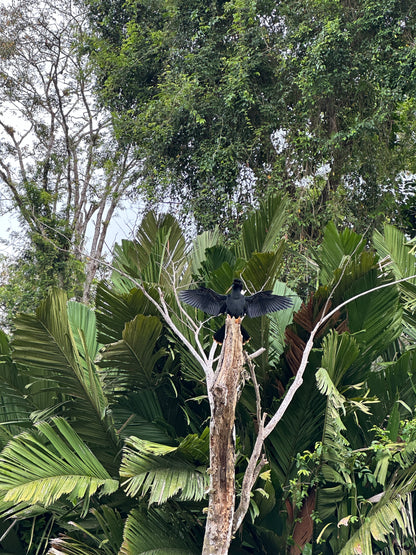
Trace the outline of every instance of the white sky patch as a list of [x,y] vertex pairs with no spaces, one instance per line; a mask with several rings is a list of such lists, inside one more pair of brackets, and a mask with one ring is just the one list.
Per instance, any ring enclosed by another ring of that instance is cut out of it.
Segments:
[[281,154],[287,147],[288,146],[287,137],[287,130],[280,128],[272,133],[270,138],[273,146],[277,154]]

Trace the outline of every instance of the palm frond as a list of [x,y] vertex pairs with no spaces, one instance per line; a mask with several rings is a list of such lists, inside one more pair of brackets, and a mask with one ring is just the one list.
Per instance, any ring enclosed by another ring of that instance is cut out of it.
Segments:
[[53,418],[52,423],[40,422],[35,425],[36,431],[23,433],[12,439],[0,454],[0,491],[5,504],[12,503],[18,507],[20,503],[39,504],[46,507],[51,505],[64,495],[68,496],[73,502],[83,499],[87,502],[94,493],[100,490],[100,495],[112,493],[118,489],[119,483],[111,477],[97,458],[68,423],[63,418]]
[[117,396],[114,404],[112,407],[114,422],[120,437],[125,438],[133,435],[146,440],[168,444],[172,441],[171,436],[172,431],[171,426],[165,419],[160,403],[158,393],[152,388],[132,392],[124,396]]
[[67,304],[68,319],[74,339],[78,351],[84,359],[88,357],[90,360],[94,360],[97,354],[99,346],[97,342],[96,316],[94,311],[79,302],[69,301]]
[[121,340],[115,343],[106,346],[100,353],[99,366],[106,369],[105,380],[111,383],[111,387],[122,393],[131,391],[138,388],[153,386],[152,376],[158,362],[162,357],[166,356],[166,350],[157,347],[157,343],[161,334],[163,327],[159,319],[155,316],[145,316],[138,314],[131,322],[127,322],[123,331]]
[[288,484],[296,471],[296,454],[312,448],[322,438],[323,420],[322,416],[325,408],[326,398],[318,392],[316,385],[315,373],[312,368],[319,363],[318,355],[314,352],[310,362],[311,367],[307,369],[303,377],[304,381],[291,402],[282,418],[268,439],[267,449],[270,454],[269,458],[272,469],[276,474],[282,487]]
[[163,512],[155,510],[151,510],[144,513],[137,510],[132,510],[127,519],[124,532],[124,539],[119,555],[192,555],[200,552],[200,548],[195,547],[181,531],[180,527],[167,519]]
[[334,223],[330,222],[325,228],[322,244],[315,255],[315,258],[320,268],[320,279],[323,284],[327,284],[332,281],[335,273],[353,253],[360,254],[365,247],[365,243],[360,236],[348,228],[339,233]]
[[102,505],[99,509],[92,509],[91,511],[97,520],[104,535],[106,541],[114,553],[118,553],[123,540],[123,536],[124,520],[118,511],[106,505]]
[[277,241],[281,238],[282,228],[285,222],[287,215],[286,209],[288,202],[287,196],[279,195],[270,196],[261,203],[259,208],[253,212],[243,224],[241,234],[241,240],[236,249],[238,256],[247,260],[251,257],[253,253],[270,252],[275,250]]
[[381,427],[385,425],[386,416],[392,413],[394,407],[397,403],[398,398],[403,402],[398,404],[400,416],[403,419],[408,417],[409,413],[406,405],[412,408],[416,405],[416,392],[414,386],[416,383],[416,350],[409,350],[404,353],[394,362],[378,364],[368,376],[367,383],[371,395],[376,396],[379,401],[373,408],[372,411],[374,418],[372,422]]
[[83,439],[109,450],[110,445],[117,451],[117,442],[108,408],[108,402],[104,394],[98,373],[88,354],[89,348],[86,341],[84,332],[77,328],[78,341],[83,357],[79,352],[68,318],[66,294],[58,289],[52,289],[47,297],[40,305],[35,315],[25,314],[18,317],[15,322],[15,331],[12,344],[14,361],[24,366],[27,374],[36,379],[34,386],[49,388],[58,399],[64,397],[66,403],[74,406],[77,416],[73,423]]
[[[116,245],[114,265],[135,278],[148,283],[163,285],[170,285],[171,276],[176,272],[179,276],[186,267],[186,243],[181,229],[174,217],[169,214],[156,215],[151,211],[146,214],[142,221],[136,237],[136,241],[123,240],[121,246]],[[114,274],[112,282],[121,284],[120,292],[134,288],[134,282],[129,283]]]
[[[394,276],[397,280],[415,275],[416,271],[416,259],[414,250],[407,242],[403,233],[393,226],[386,224],[384,227],[383,234],[377,231],[374,232],[373,238],[374,244],[380,256],[384,261],[384,267],[392,270]],[[416,278],[398,284],[402,295],[406,317],[411,319],[416,309]]]
[[105,545],[102,545],[96,548],[90,546],[84,542],[68,536],[65,535],[51,540],[51,546],[46,555],[117,555],[117,552],[107,550]]
[[251,293],[252,293],[262,290],[272,290],[277,277],[278,270],[282,262],[284,247],[284,242],[280,241],[274,251],[269,252],[255,253],[249,258],[242,274],[242,278]]
[[[354,335],[360,350],[360,355],[352,366],[350,371],[356,374],[356,382],[360,381],[367,375],[369,365],[387,350],[389,346],[399,337],[402,331],[402,312],[399,302],[399,293],[395,285],[371,293],[353,301],[347,306],[349,331]],[[353,284],[346,293],[349,298],[361,292],[369,290],[381,284],[375,269],[362,277]]]
[[277,295],[290,296],[293,302],[293,306],[289,309],[273,313],[269,316],[270,320],[269,349],[269,357],[270,361],[277,362],[284,351],[286,346],[285,335],[286,328],[292,323],[294,314],[301,308],[302,301],[295,292],[290,289],[285,283],[278,281],[274,284],[273,293]]
[[221,244],[220,244],[209,247],[205,251],[205,257],[201,260],[198,274],[204,282],[206,286],[211,288],[221,293],[225,293],[229,287],[234,277],[234,273],[237,260],[235,255],[232,250]]
[[37,408],[32,399],[27,396],[27,386],[30,382],[30,378],[21,375],[18,368],[11,358],[11,351],[7,335],[0,331],[0,448],[2,448],[12,436],[21,432],[24,427],[31,425],[30,414]]
[[[158,315],[157,311],[154,306],[145,296],[143,292],[136,287],[131,288],[126,292],[120,292],[102,282],[98,285],[96,298],[97,314],[97,335],[98,341],[103,344],[113,343],[121,339],[126,322],[133,320],[138,314],[149,315]],[[150,286],[147,290],[149,294],[156,293]]]
[[120,470],[120,474],[123,478],[127,478],[123,484],[128,494],[132,496],[149,494],[149,505],[154,503],[161,504],[173,497],[179,495],[179,500],[202,500],[209,482],[205,467],[208,461],[208,438],[206,432],[199,438],[195,435],[187,436],[177,447],[173,447],[142,440],[131,436],[127,441],[123,453],[123,458]]
[[[411,276],[415,274],[415,255],[413,251],[412,246],[408,244],[404,235],[398,228],[388,224],[384,224],[383,234],[376,230],[373,236],[374,245],[380,256],[387,264],[387,267],[392,269],[396,279]],[[409,282],[416,285],[416,277]]]
[[327,371],[329,376],[335,387],[341,383],[345,374],[355,361],[359,355],[359,349],[355,337],[347,333],[339,334],[332,329],[325,337],[322,344],[323,354],[321,365]]
[[[346,427],[340,417],[346,413],[347,400],[341,393],[338,388],[350,366],[358,356],[358,349],[354,338],[345,333],[340,335],[332,331],[324,338],[323,345],[322,367],[316,372],[317,388],[326,398],[326,403],[323,415],[323,425],[321,441],[319,474],[323,482],[317,491],[316,505],[320,518],[324,521],[331,520],[344,508],[346,501],[351,494],[352,479],[348,465],[350,457],[349,441],[345,438]],[[346,532],[342,529],[338,541],[342,541],[342,535]]]
[[388,543],[389,538],[395,539],[396,543],[401,544],[400,537],[414,542],[416,539],[414,527],[411,493],[414,489],[416,477],[416,467],[414,466],[403,473],[399,480],[394,481],[365,516],[358,529],[350,538],[340,551],[340,555],[373,553],[372,540]]
[[[319,391],[324,395],[328,397],[329,401],[335,412],[331,411],[331,418],[338,420],[339,418],[338,410],[342,410],[345,415],[345,399],[343,395],[339,392],[326,369],[321,367],[316,373],[317,386]],[[338,426],[338,432],[346,427],[340,424]],[[338,433],[335,433],[333,437],[338,437]]]
[[[74,537],[66,534],[51,540],[51,547],[46,555],[118,555],[123,539],[123,535],[124,521],[117,510],[113,509],[106,505],[102,505],[99,509],[91,509],[91,513],[96,517],[100,530],[93,533],[90,531],[91,527],[85,528],[79,524],[72,521],[71,528],[75,529],[79,534]],[[85,541],[79,540],[80,536]]]
[[191,270],[194,275],[198,274],[201,268],[202,264],[206,259],[206,253],[208,249],[217,245],[221,244],[221,234],[218,228],[216,228],[213,230],[206,231],[200,234],[193,240],[191,253],[190,254],[190,260]]

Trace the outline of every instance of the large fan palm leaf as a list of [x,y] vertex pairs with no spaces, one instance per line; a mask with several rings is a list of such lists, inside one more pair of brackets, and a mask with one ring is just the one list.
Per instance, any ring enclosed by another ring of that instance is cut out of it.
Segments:
[[208,483],[208,476],[206,472],[206,466],[208,462],[208,435],[206,430],[200,438],[195,435],[187,436],[177,447],[173,447],[141,440],[133,437],[128,438],[123,454],[123,458],[120,470],[120,475],[125,478],[124,486],[128,494],[133,496],[149,494],[149,504],[155,503],[160,504],[175,496],[184,501],[190,500],[199,501],[204,498]]
[[118,489],[119,481],[112,478],[101,463],[68,423],[63,418],[54,418],[51,423],[43,422],[36,423],[34,432],[25,432],[12,439],[0,454],[0,490],[2,501],[8,509],[11,503],[17,507],[21,504],[34,505],[38,504],[44,507],[51,506],[64,495],[69,497],[73,502],[85,499],[86,501],[100,489],[100,494],[110,494]]
[[163,327],[158,317],[152,316],[146,316],[139,314],[131,321],[126,323],[120,341],[108,345],[102,350],[99,362],[100,366],[107,369],[106,380],[111,382],[111,388],[120,394],[146,387],[150,387],[154,385],[153,374],[159,361],[167,354],[165,350],[156,346],[161,334]]
[[124,534],[124,539],[119,555],[192,555],[200,552],[200,549],[194,545],[181,534],[181,528],[179,524],[174,522],[174,518],[168,519],[163,512],[153,509],[144,513],[137,510],[132,510],[126,522]]
[[[21,315],[16,319],[14,336],[12,344],[14,361],[26,368],[27,374],[41,381],[44,387],[48,382],[50,394],[57,399],[61,399],[67,406],[72,405],[71,414],[74,418],[74,425],[82,438],[90,443],[105,449],[110,462],[118,450],[116,437],[108,410],[108,402],[104,394],[97,370],[89,355],[92,340],[86,340],[84,332],[77,327],[77,341],[74,337],[68,317],[66,296],[61,290],[53,289],[39,307],[35,315]],[[78,351],[77,342],[82,352]]]

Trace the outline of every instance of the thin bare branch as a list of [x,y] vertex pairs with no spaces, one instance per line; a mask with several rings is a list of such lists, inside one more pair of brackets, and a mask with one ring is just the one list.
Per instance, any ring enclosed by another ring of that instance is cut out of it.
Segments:
[[[264,442],[274,429],[285,413],[294,396],[303,383],[303,376],[309,360],[309,356],[314,344],[315,337],[321,326],[336,314],[340,309],[359,298],[379,290],[399,284],[416,278],[416,274],[411,276],[390,282],[382,284],[371,289],[360,293],[341,303],[328,313],[326,315],[322,314],[321,318],[312,331],[304,349],[301,361],[297,372],[295,378],[276,412],[265,426],[261,426],[244,476],[239,507],[235,512],[233,533],[235,533],[241,524],[248,509],[251,489],[254,485],[253,479],[255,475],[257,464],[263,466],[260,459]],[[262,421],[263,425],[267,415],[263,413]]]
[[315,337],[320,327],[333,316],[342,308],[357,299],[382,289],[396,285],[416,278],[416,274],[411,276],[390,282],[382,284],[371,289],[360,293],[341,303],[327,314],[323,315],[312,331],[305,347],[303,354],[296,376],[282,402],[279,408],[265,427],[265,438],[271,433],[283,416],[293,397],[303,382],[303,375],[308,362],[310,353],[313,347]]
[[261,398],[260,393],[260,389],[258,384],[256,375],[253,362],[252,363],[253,356],[249,356],[244,350],[243,354],[246,362],[249,368],[250,374],[252,380],[256,398],[256,406],[257,422],[260,423],[262,419]]

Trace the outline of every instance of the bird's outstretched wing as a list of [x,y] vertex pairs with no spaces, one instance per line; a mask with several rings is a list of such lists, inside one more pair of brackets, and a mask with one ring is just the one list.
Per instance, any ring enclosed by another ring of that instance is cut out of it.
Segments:
[[276,295],[269,291],[261,291],[250,296],[246,297],[246,308],[247,316],[251,318],[288,308],[294,304],[289,297]]
[[226,312],[226,302],[227,296],[219,294],[208,288],[203,287],[193,290],[185,290],[180,292],[179,295],[180,300],[196,308],[200,309],[206,313],[215,316]]

